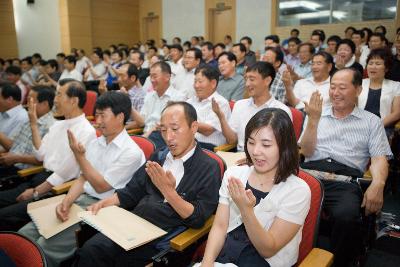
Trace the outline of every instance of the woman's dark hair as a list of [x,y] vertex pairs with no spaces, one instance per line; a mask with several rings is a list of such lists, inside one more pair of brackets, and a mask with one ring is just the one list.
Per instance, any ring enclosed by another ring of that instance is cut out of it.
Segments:
[[370,60],[375,58],[382,59],[384,62],[385,69],[386,71],[390,69],[392,65],[392,57],[391,52],[389,49],[385,48],[377,48],[379,49],[375,49],[371,50],[371,51],[367,58],[366,62],[367,66]]
[[97,100],[95,105],[95,109],[102,110],[106,110],[104,109],[110,108],[114,115],[115,116],[116,116],[121,113],[124,115],[124,119],[123,124],[125,124],[128,120],[130,116],[132,105],[131,101],[128,95],[119,92],[113,91],[108,91],[100,96]]
[[252,133],[259,130],[264,127],[270,126],[272,128],[279,150],[279,157],[277,169],[274,182],[278,184],[285,181],[291,174],[296,175],[299,169],[299,156],[295,133],[291,119],[286,112],[281,109],[275,108],[265,108],[256,113],[247,124],[245,130],[245,135],[244,150],[246,154],[247,161],[249,165],[253,165],[247,146],[247,143]]

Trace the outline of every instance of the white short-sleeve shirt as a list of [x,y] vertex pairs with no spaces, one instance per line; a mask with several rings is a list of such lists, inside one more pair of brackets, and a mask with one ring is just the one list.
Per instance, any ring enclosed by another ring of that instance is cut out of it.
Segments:
[[323,105],[325,106],[330,105],[329,91],[330,85],[330,77],[324,81],[320,83],[315,82],[313,77],[309,77],[311,78],[302,79],[298,80],[295,85],[293,89],[293,92],[296,98],[300,100],[300,101],[296,106],[297,109],[302,109],[305,107],[304,102],[308,103],[311,97],[312,93],[316,91],[320,92],[321,95],[323,99]]

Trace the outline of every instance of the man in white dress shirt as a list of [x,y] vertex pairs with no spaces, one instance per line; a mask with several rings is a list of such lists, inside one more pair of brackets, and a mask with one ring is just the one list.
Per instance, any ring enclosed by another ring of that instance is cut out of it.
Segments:
[[292,120],[292,116],[289,107],[277,100],[271,95],[269,90],[272,82],[275,77],[275,70],[272,64],[265,62],[258,62],[246,69],[246,88],[250,98],[240,100],[235,103],[229,122],[225,117],[221,109],[217,103],[213,100],[213,110],[217,115],[221,123],[222,131],[226,139],[229,144],[237,144],[237,151],[243,151],[244,149],[245,127],[253,115],[262,109],[274,107],[275,108],[279,108],[285,111]]
[[145,96],[144,103],[140,112],[133,108],[132,111],[132,118],[136,124],[135,127],[144,127],[144,136],[149,137],[155,144],[157,148],[165,146],[165,143],[162,139],[159,129],[159,123],[162,111],[169,101],[179,101],[184,100],[184,95],[173,87],[170,83],[171,73],[171,67],[165,62],[161,61],[153,64],[150,69],[150,77],[154,90],[155,91],[149,93]]
[[61,75],[59,80],[66,79],[73,79],[78,81],[82,81],[83,79],[83,77],[81,73],[75,68],[76,64],[76,59],[74,56],[70,55],[70,56],[65,57],[64,62],[64,70]]
[[176,78],[180,76],[185,70],[183,64],[183,49],[181,45],[179,44],[174,44],[170,46],[170,61],[167,62],[170,64],[172,76],[171,74],[171,83],[175,88]]
[[37,160],[42,162],[46,170],[36,175],[32,178],[13,189],[0,192],[0,202],[9,205],[3,205],[0,211],[0,229],[4,229],[13,230],[17,229],[30,220],[26,212],[27,202],[33,199],[37,199],[51,190],[53,186],[57,186],[74,178],[78,177],[80,169],[68,142],[67,131],[71,131],[79,142],[85,146],[92,140],[96,138],[95,130],[83,113],[82,109],[86,101],[86,91],[84,85],[80,82],[73,80],[62,80],[56,94],[54,102],[58,113],[64,115],[65,120],[55,122],[46,135],[42,139],[39,132],[36,113],[34,109],[30,114],[29,118],[31,125],[34,154]]
[[204,65],[204,66],[197,68],[195,72],[195,80],[194,85],[196,92],[196,96],[190,98],[187,102],[193,106],[196,110],[198,118],[198,130],[195,136],[201,147],[213,151],[213,148],[226,143],[226,139],[222,133],[221,124],[216,114],[212,110],[212,100],[217,102],[227,120],[230,118],[231,112],[229,104],[227,100],[216,92],[216,88],[219,80],[219,74],[218,70],[210,65]]
[[183,63],[185,70],[180,75],[176,77],[175,81],[175,85],[176,89],[180,91],[184,95],[186,99],[195,96],[194,83],[194,73],[196,68],[200,65],[202,58],[202,53],[200,49],[196,48],[191,48],[186,51],[184,56]]
[[328,53],[324,51],[320,51],[313,55],[311,62],[312,77],[298,80],[294,85],[289,71],[285,71],[282,79],[285,85],[286,91],[286,97],[288,101],[289,105],[294,107],[297,109],[304,109],[304,102],[308,102],[313,92],[318,91],[321,95],[323,99],[323,105],[326,106],[330,104],[329,96],[330,80],[330,73],[332,69],[333,65],[333,57]]
[[[133,140],[129,136],[124,128],[125,123],[129,117],[131,106],[130,98],[126,95],[113,91],[107,92],[97,99],[96,104],[96,121],[99,125],[99,130],[103,135],[92,140],[86,147],[77,140],[72,132],[68,132],[69,145],[79,165],[81,172],[79,177],[69,191],[67,195],[54,211],[48,212],[55,212],[61,221],[67,221],[69,217],[69,212],[73,202],[84,208],[100,200],[108,197],[114,194],[115,190],[122,188],[126,185],[138,168],[145,163],[145,158],[143,152]],[[77,224],[48,239],[43,238],[36,229],[35,225],[31,222],[18,231],[36,241],[44,251],[47,261],[50,266],[57,266],[64,260],[72,256],[76,248],[75,235],[75,230],[79,229],[79,225]]]

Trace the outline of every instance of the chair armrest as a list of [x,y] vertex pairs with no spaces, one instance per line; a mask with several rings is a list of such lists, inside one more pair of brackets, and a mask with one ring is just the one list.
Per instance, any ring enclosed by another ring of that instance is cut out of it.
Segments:
[[314,266],[323,267],[328,267],[332,265],[333,261],[333,254],[325,250],[317,248],[313,248],[309,254],[306,257],[298,266],[299,267],[316,267]]
[[35,174],[39,173],[45,170],[43,166],[34,166],[36,167],[32,167],[20,170],[19,172],[18,170],[18,175],[21,177],[26,177]]
[[400,119],[395,125],[395,129],[400,129]]
[[218,146],[214,147],[214,152],[221,151],[225,151],[227,152],[235,148],[237,146],[234,144],[225,144]]
[[130,135],[135,135],[142,134],[144,129],[145,128],[134,128],[136,129],[131,129],[127,130],[127,133]]
[[205,235],[210,231],[215,215],[213,215],[205,222],[204,226],[198,229],[194,229],[192,228],[188,229],[170,240],[170,244],[172,248],[178,251],[182,251],[186,248]]
[[366,179],[372,180],[372,175],[369,169],[364,173],[363,178]]
[[53,194],[57,195],[67,192],[75,181],[75,179],[70,181],[69,181],[57,186],[54,186],[51,191],[52,191]]

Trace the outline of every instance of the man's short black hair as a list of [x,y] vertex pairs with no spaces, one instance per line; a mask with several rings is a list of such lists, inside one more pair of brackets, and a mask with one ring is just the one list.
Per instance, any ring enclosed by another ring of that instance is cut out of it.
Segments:
[[236,43],[231,47],[239,47],[239,49],[240,51],[245,53],[246,51],[246,46],[245,48],[244,44],[240,43]]
[[298,45],[302,42],[301,41],[298,37],[290,37],[288,40],[288,44],[292,42],[293,42],[297,45]]
[[96,49],[93,51],[93,54],[95,54],[101,59],[103,59],[103,54],[104,52],[100,50]]
[[225,35],[224,39],[225,38],[231,40],[232,40],[232,39],[231,35]]
[[385,35],[386,35],[387,31],[385,26],[381,25],[380,25],[375,28],[375,32],[379,29],[383,30],[382,31],[382,34]]
[[332,64],[332,65],[334,64],[334,60],[332,56],[332,55],[325,51],[318,51],[318,52],[312,55],[312,59],[317,56],[322,56],[327,64]]
[[206,46],[209,51],[212,51],[214,48],[213,44],[209,41],[204,42],[201,46],[201,47]]
[[190,51],[193,51],[194,53],[195,58],[196,60],[200,60],[201,62],[202,58],[202,53],[200,49],[193,47],[188,49],[187,48],[186,53]]
[[170,65],[164,61],[159,61],[157,62],[152,65],[151,65],[150,69],[158,67],[160,68],[162,73],[171,75],[172,72],[171,69]]
[[14,99],[16,101],[21,101],[22,97],[21,89],[18,86],[11,83],[6,82],[2,82],[1,84],[0,82],[0,88],[1,94],[4,99],[6,99],[10,97]]
[[144,61],[145,60],[144,53],[140,52],[141,51],[134,49],[136,50],[131,50],[130,53],[133,54],[137,54],[139,55],[139,59],[140,61]]
[[8,67],[7,67],[5,71],[8,74],[18,75],[20,76],[22,75],[22,71],[20,67],[12,65]]
[[337,35],[333,35],[331,36],[327,39],[327,43],[332,42],[332,41],[336,43],[338,45],[342,39]]
[[315,48],[314,47],[311,43],[307,42],[305,43],[301,43],[298,48],[298,51],[300,51],[301,47],[306,46],[308,46],[309,52],[312,54],[316,53],[315,52]]
[[194,107],[190,104],[184,101],[169,101],[166,106],[163,110],[161,114],[163,114],[167,108],[174,106],[182,106],[184,110],[184,114],[189,127],[191,127],[193,122],[197,121],[197,113]]
[[271,84],[274,79],[276,75],[276,72],[272,64],[268,62],[258,61],[250,66],[246,69],[246,73],[251,72],[255,72],[259,73],[262,77],[264,79],[268,77],[271,77]]
[[176,49],[181,52],[183,52],[183,49],[181,45],[179,44],[173,44],[169,46],[169,49]]
[[72,55],[69,55],[65,57],[65,60],[70,63],[72,63],[75,67],[76,63],[76,57]]
[[226,56],[227,58],[230,62],[234,61],[236,65],[237,61],[237,59],[235,55],[231,52],[225,52],[227,51],[223,52],[218,56],[217,61],[219,61],[219,60],[222,56]]
[[172,39],[175,39],[179,42],[177,43],[181,43],[181,38],[179,37],[175,37]]
[[225,50],[226,48],[225,44],[222,43],[218,43],[214,45],[214,50],[216,47],[220,47]]
[[218,70],[216,68],[206,64],[205,64],[201,66],[197,68],[196,67],[195,74],[196,74],[200,73],[210,81],[215,80],[216,80],[216,87],[218,84],[220,74]]
[[371,39],[373,36],[378,37],[379,37],[382,42],[385,41],[385,36],[381,33],[377,32],[373,32],[370,36],[369,38]]
[[357,30],[353,32],[352,36],[355,35],[360,35],[361,38],[364,38],[365,36],[365,34],[363,30]]
[[40,53],[34,53],[32,56],[32,58],[42,59],[42,57]]
[[56,57],[60,57],[64,58],[67,56],[63,53],[57,53]]
[[245,36],[241,38],[240,41],[245,40],[247,41],[250,46],[252,44],[252,40],[249,36]]
[[155,46],[151,46],[147,49],[149,50],[153,50],[156,54],[158,51],[158,50]]
[[32,65],[32,57],[29,56],[24,58],[20,61],[23,62],[24,62],[24,61],[28,63],[30,65]]
[[290,33],[295,32],[296,32],[298,36],[300,33],[300,31],[296,28],[295,28],[291,30]]
[[313,31],[311,35],[312,36],[317,36],[315,35],[319,36],[319,40],[322,42],[324,42],[326,37],[325,32],[323,30],[317,29]]
[[78,98],[78,106],[81,110],[82,109],[86,103],[86,89],[85,85],[81,82],[74,79],[66,78],[68,79],[63,79],[59,81],[59,85],[62,86],[67,85],[67,89],[66,94],[69,98],[76,97]]
[[353,41],[349,39],[342,39],[338,44],[336,50],[338,50],[339,46],[343,44],[347,45],[351,48],[352,54],[354,54],[356,50],[356,47]]
[[348,30],[352,30],[353,32],[357,30],[352,26],[348,26],[345,30],[344,32],[347,32]]
[[54,59],[49,59],[47,62],[48,66],[49,64],[51,68],[55,68],[56,71],[58,71],[58,64],[56,60]]
[[127,74],[130,79],[133,76],[135,76],[136,81],[138,77],[138,72],[139,72],[137,67],[134,64],[130,63],[125,64],[128,65]]
[[267,47],[266,46],[265,51],[271,51],[276,55],[275,60],[276,61],[280,61],[282,65],[284,58],[284,54],[280,48],[278,47]]
[[95,108],[97,110],[104,110],[108,108],[110,108],[114,115],[116,116],[121,113],[124,115],[124,119],[123,123],[125,124],[128,120],[129,119],[132,106],[131,100],[130,100],[129,96],[120,92],[112,91],[108,91],[100,96],[96,101]]
[[278,35],[269,35],[264,38],[265,42],[267,40],[271,40],[275,43],[280,44],[280,39]]
[[45,101],[48,103],[50,111],[52,109],[54,101],[55,95],[55,91],[53,87],[44,85],[43,85],[32,86],[31,90],[36,92],[37,94],[37,100],[40,104],[41,103]]

